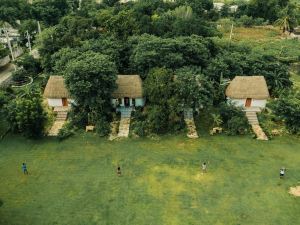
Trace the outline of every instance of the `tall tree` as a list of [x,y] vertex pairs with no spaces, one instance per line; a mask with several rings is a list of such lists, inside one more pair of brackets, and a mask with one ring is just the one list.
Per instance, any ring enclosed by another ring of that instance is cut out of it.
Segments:
[[21,97],[17,97],[9,102],[6,108],[8,116],[8,119],[11,125],[12,130],[23,134],[28,137],[39,137],[43,134],[45,125],[47,119],[47,115],[43,108],[42,103],[42,97],[40,91],[35,87],[27,90],[25,94]]
[[212,105],[213,101],[214,95],[213,83],[206,78],[201,72],[201,68],[193,67],[185,67],[175,71],[175,76],[176,74],[175,80],[176,96],[179,104],[182,105],[182,108],[190,108],[194,109],[208,106]]
[[95,124],[99,121],[107,120],[111,107],[111,95],[116,86],[117,71],[115,65],[108,56],[92,52],[85,52],[80,56],[69,62],[64,73],[66,85],[76,102],[76,106],[80,108],[82,112],[83,120],[88,121]]

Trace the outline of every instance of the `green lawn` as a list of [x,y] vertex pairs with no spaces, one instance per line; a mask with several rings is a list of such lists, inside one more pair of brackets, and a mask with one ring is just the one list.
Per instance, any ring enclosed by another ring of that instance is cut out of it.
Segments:
[[[92,135],[82,134],[62,142],[52,139],[33,141],[13,136],[8,136],[0,142],[0,197],[3,203],[0,209],[0,225],[42,225],[46,224],[71,225],[127,225],[150,225],[221,224],[228,225],[232,224],[285,225],[295,225],[300,223],[300,199],[287,194],[289,187],[296,185],[300,180],[300,140],[293,137],[280,138],[267,142],[260,142],[247,137],[210,136],[203,137],[198,140],[189,140],[182,136],[169,136],[158,140],[140,139],[110,142]],[[200,164],[204,160],[209,161],[208,173],[203,175],[199,172]],[[289,168],[286,179],[280,180],[278,175],[281,165]],[[27,162],[30,176],[23,175],[20,167],[23,161]],[[118,162],[123,171],[123,177],[117,177],[115,171]]]

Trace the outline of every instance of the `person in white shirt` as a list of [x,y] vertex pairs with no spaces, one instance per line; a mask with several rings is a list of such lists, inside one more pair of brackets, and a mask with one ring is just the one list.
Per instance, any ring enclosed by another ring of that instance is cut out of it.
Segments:
[[280,179],[284,178],[285,172],[285,168],[284,167],[280,169]]

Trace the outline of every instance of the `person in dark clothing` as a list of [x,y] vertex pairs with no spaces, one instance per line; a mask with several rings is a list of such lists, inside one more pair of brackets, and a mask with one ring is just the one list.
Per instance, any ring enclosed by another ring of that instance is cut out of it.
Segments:
[[27,167],[25,163],[22,163],[22,170],[24,174],[28,175],[28,172]]
[[121,176],[121,169],[119,165],[117,168],[117,175],[120,176]]

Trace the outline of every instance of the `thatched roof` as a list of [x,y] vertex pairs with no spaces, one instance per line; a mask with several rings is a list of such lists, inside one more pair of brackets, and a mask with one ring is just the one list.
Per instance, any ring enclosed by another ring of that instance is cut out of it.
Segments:
[[61,76],[50,76],[44,91],[44,97],[49,98],[55,98],[53,99],[60,98],[70,98],[70,95],[66,87],[64,82],[64,78]]
[[118,75],[117,82],[116,80],[117,85],[117,89],[112,93],[113,98],[122,98],[126,97],[133,98],[139,98],[143,97],[142,85],[142,81],[139,75]]
[[226,90],[226,96],[233,99],[243,99],[247,98],[260,99],[265,99],[269,98],[269,93],[267,85],[264,76],[236,76],[230,83]]

